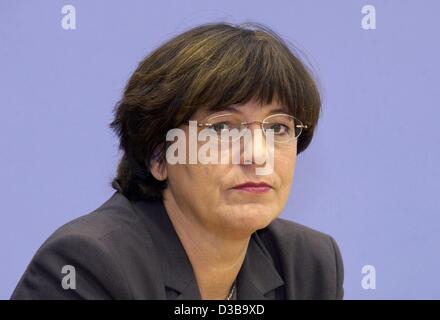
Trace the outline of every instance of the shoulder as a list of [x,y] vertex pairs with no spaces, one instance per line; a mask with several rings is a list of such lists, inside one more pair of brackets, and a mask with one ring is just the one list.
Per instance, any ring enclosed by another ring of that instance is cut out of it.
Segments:
[[[267,250],[287,279],[295,279],[296,285],[302,284],[303,288],[290,288],[298,293],[303,291],[304,298],[320,298],[320,296],[315,296],[311,293],[319,287],[326,288],[321,290],[322,297],[334,297],[339,299],[343,297],[343,286],[344,270],[342,256],[338,245],[334,238],[329,235],[296,222],[284,219],[278,218],[267,227],[258,231],[258,235]],[[301,279],[296,279],[300,275]],[[308,291],[307,286],[311,286]]]
[[47,241],[52,241],[60,238],[73,236],[98,240],[104,239],[116,233],[123,232],[126,228],[131,228],[136,225],[138,218],[135,214],[131,204],[129,200],[119,193],[115,192],[111,197],[96,209],[69,222],[60,227],[49,237]]
[[[96,209],[92,211],[66,223],[53,232],[41,246],[35,255],[37,256],[42,252],[48,251],[53,252],[58,249],[68,253],[70,248],[73,254],[81,252],[82,256],[92,251],[95,255],[100,252],[110,255],[117,255],[118,246],[114,245],[117,239],[119,242],[119,246],[126,246],[133,241],[139,224],[138,222],[139,218],[135,213],[129,200],[119,193],[114,193],[111,197]],[[93,262],[98,261],[95,258]]]
[[[146,250],[149,243],[148,232],[142,232],[138,222],[139,218],[131,206],[130,201],[121,194],[115,192],[107,201],[95,210],[69,222],[57,229],[41,246],[32,259],[17,286],[12,296],[13,299],[76,299],[108,299],[115,298],[119,299],[130,298],[132,294],[130,282],[132,274],[136,274],[136,264],[145,259],[141,254],[147,254],[151,251],[138,249],[142,246]],[[64,290],[61,284],[64,276],[62,272],[65,265],[74,267],[76,279],[76,290]]]
[[301,247],[305,247],[309,250],[322,251],[333,250],[334,238],[327,234],[296,222],[285,219],[279,218],[273,221],[268,227],[262,230],[262,233],[269,233],[278,244],[283,247],[290,247],[295,246],[296,248]]

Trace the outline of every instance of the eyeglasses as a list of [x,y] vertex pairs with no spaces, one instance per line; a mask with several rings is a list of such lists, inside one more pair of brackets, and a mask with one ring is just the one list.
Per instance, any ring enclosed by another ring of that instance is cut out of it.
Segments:
[[259,124],[264,134],[267,135],[267,130],[272,130],[275,142],[280,143],[287,143],[296,139],[299,137],[303,129],[309,127],[305,125],[298,119],[293,116],[286,114],[276,114],[270,115],[261,121],[243,122],[241,117],[239,115],[232,113],[226,113],[207,118],[205,123],[196,123],[200,127],[206,127],[214,130],[219,136],[221,140],[233,141],[239,139],[240,135],[233,137],[227,135],[223,135],[224,130],[230,131],[235,129],[241,132],[249,129],[250,124]]

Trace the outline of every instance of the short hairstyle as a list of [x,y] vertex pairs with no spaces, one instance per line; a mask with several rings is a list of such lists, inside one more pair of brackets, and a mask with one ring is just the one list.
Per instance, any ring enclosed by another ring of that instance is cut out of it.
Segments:
[[167,187],[167,181],[157,181],[150,172],[149,164],[153,157],[158,159],[160,166],[164,164],[167,145],[166,138],[168,130],[178,127],[188,121],[198,110],[219,111],[232,104],[243,104],[253,99],[261,104],[269,104],[275,101],[287,108],[288,112],[308,126],[297,140],[297,155],[305,150],[311,142],[320,112],[321,100],[318,88],[311,71],[289,47],[283,39],[268,27],[258,23],[249,22],[238,25],[222,22],[200,25],[174,37],[156,49],[141,61],[127,83],[122,98],[116,105],[114,111],[114,120],[109,124],[119,138],[119,149],[123,151],[118,167],[116,176],[111,183],[112,187],[126,196],[130,200],[146,200],[163,199],[162,192]]

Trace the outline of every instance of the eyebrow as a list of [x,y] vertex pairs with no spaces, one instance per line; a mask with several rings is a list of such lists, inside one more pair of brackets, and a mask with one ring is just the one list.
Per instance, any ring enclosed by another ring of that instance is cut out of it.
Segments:
[[[267,114],[270,115],[280,113],[288,113],[287,108],[285,108],[279,107],[281,108],[277,108],[272,110]],[[235,113],[239,113],[242,114],[242,112],[234,107],[235,106],[228,106],[222,111],[230,111]]]

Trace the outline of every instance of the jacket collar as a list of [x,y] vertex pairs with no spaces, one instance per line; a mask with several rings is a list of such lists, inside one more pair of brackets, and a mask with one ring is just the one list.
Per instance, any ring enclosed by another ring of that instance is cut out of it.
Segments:
[[[139,201],[134,204],[139,210],[141,217],[146,221],[155,246],[162,270],[164,284],[167,289],[167,298],[169,298],[169,288],[174,292],[173,297],[177,299],[194,300],[201,300],[201,295],[196,280],[193,268],[188,257],[167,213],[162,201]],[[258,300],[271,299],[275,299],[275,289],[285,284],[278,272],[270,255],[265,248],[256,231],[251,237],[243,264],[237,276],[237,298],[243,300],[253,299]]]

